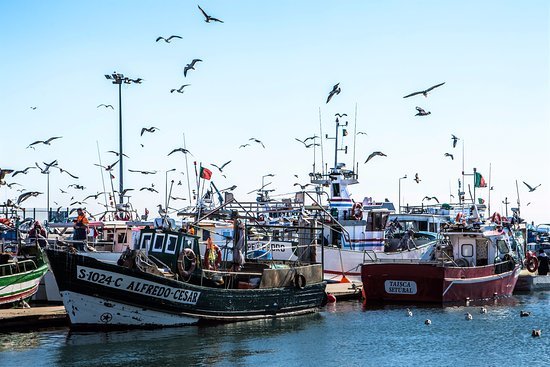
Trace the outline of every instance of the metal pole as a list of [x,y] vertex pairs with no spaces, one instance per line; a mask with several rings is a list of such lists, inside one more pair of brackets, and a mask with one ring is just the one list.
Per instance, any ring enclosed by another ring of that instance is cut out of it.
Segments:
[[400,177],[398,181],[399,183],[398,187],[399,185],[398,193],[399,197],[398,198],[398,213],[401,214],[400,210],[401,206],[401,179]]
[[[49,176],[50,178],[50,173],[48,170],[47,175],[47,213],[48,223],[50,220],[50,183]],[[35,219],[36,221],[36,218]]]
[[123,150],[122,127],[122,110],[121,89],[122,81],[120,80],[118,85],[119,87],[119,161],[120,159],[119,166],[119,199],[121,205],[123,202],[123,164]]

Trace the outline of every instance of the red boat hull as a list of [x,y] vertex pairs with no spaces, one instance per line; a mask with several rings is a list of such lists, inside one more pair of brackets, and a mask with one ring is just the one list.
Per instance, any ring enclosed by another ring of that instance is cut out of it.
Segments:
[[361,268],[364,293],[366,301],[389,301],[442,303],[447,302],[462,302],[468,299],[474,300],[511,295],[517,281],[520,270],[519,265],[513,265],[509,263],[475,267],[451,267],[430,263],[364,263]]

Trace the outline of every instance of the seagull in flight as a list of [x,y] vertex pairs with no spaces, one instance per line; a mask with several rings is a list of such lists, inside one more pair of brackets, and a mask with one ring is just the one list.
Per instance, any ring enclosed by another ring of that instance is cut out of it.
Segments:
[[454,156],[453,155],[449,153],[445,153],[444,155],[445,157],[449,157],[453,160],[454,160]]
[[16,176],[16,175],[21,173],[23,174],[27,174],[29,169],[34,169],[37,167],[29,166],[31,167],[26,167],[26,168],[22,170],[18,170],[13,172],[12,177]]
[[42,141],[43,140],[38,140],[30,144],[29,145],[27,148],[33,148],[34,150],[34,145],[41,144],[47,145],[51,145],[51,142],[56,139],[63,138],[59,136],[57,137],[52,137],[46,140]]
[[340,114],[341,113],[336,113],[335,116],[340,118],[345,117],[347,117],[347,114],[346,113]]
[[210,164],[214,167],[218,168],[221,174],[223,172],[223,168],[227,166],[227,165],[233,161],[230,161],[232,160],[228,161],[220,166],[214,165],[216,164]]
[[[116,155],[118,157],[120,156],[119,152],[114,151],[110,150],[111,151],[107,151],[107,153],[111,153]],[[125,158],[130,158],[130,157],[123,153],[122,152],[122,156],[127,157]]]
[[184,69],[184,77],[186,77],[188,69],[189,70],[196,70],[195,67],[194,67],[197,62],[202,62],[202,59],[193,59],[191,63],[187,64]]
[[100,104],[96,107],[98,108],[101,107],[110,108],[114,110],[114,107],[110,104]]
[[148,174],[155,174],[158,172],[156,171],[146,171],[134,170],[128,169],[129,172],[139,173],[147,175]]
[[140,191],[147,190],[151,192],[153,192],[158,193],[158,192],[155,188],[151,187],[144,187],[140,188]]
[[456,137],[453,133],[451,138],[453,142],[453,148],[455,148],[458,140],[460,140],[460,138]]
[[20,195],[19,196],[16,203],[18,205],[29,198],[34,196],[35,197],[43,193],[39,192],[33,191],[31,192],[27,192]]
[[32,106],[30,107],[32,110],[36,110],[38,108],[36,106]]
[[12,183],[6,184],[7,187],[11,189],[13,187],[11,186],[17,185],[22,186],[21,184],[14,182]]
[[49,173],[49,169],[53,166],[57,166],[58,164],[57,160],[55,160],[50,163],[43,162],[43,163],[45,166],[46,167],[42,168],[37,164],[39,163],[35,162],[36,167],[40,169],[42,174],[46,174]]
[[429,201],[433,199],[434,200],[438,203],[439,203],[439,199],[438,201],[437,197],[433,196],[435,197],[431,197],[425,196],[422,200],[422,201],[427,200]]
[[253,137],[249,139],[249,141],[253,141],[261,145],[262,145],[263,148],[265,148],[265,144],[264,146],[263,142],[256,138]]
[[[79,190],[83,190],[86,188],[82,185],[76,184],[71,184],[69,185],[68,186],[68,187],[72,187]],[[72,198],[71,199],[72,201]]]
[[204,16],[205,18],[205,22],[209,23],[209,22],[213,21],[217,22],[224,23],[223,21],[217,18],[215,18],[209,15],[199,6],[198,7]]
[[534,191],[540,186],[542,185],[540,184],[534,187],[531,186],[524,181],[521,181],[528,187],[529,191],[529,192],[533,192]]
[[416,173],[415,176],[414,181],[416,181],[418,183],[422,180],[420,179],[418,173]]
[[428,93],[434,89],[441,86],[445,84],[445,82],[438,84],[431,87],[425,90],[414,92],[403,97],[404,98],[406,98],[420,94],[424,95],[424,97],[427,97]]
[[184,148],[175,148],[177,149],[173,149],[168,155],[169,156],[174,153],[177,152],[181,152],[185,154],[189,153],[189,154],[193,156],[190,152],[190,151]]
[[337,83],[337,84],[333,86],[333,88],[329,93],[326,103],[330,103],[329,102],[333,97],[335,94],[339,94],[341,92],[341,88],[339,87],[339,83]]
[[55,168],[59,169],[60,173],[65,173],[75,179],[79,179],[80,178],[72,174],[66,170],[56,165]]
[[376,152],[372,152],[368,157],[364,163],[366,163],[371,159],[376,156],[382,156],[387,157],[387,155],[382,152],[378,151],[374,151]]
[[183,90],[186,86],[190,86],[190,84],[186,84],[182,85],[179,89],[175,89],[175,88],[170,90],[170,93],[176,92],[180,93],[184,93],[184,90]]
[[364,135],[368,136],[369,135],[365,132],[359,131],[355,134],[358,135]]
[[161,40],[163,40],[167,43],[170,43],[171,40],[175,38],[180,39],[182,39],[182,37],[177,35],[171,35],[170,37],[166,38],[160,36],[156,39],[156,43],[157,42]]
[[244,145],[240,145],[239,147],[240,148],[238,149],[243,148],[251,145],[249,144],[242,144]]
[[105,166],[98,164],[93,164],[99,167],[103,168],[107,171],[113,171],[111,170],[115,167],[114,166],[120,161],[118,160],[113,163],[109,165]]
[[426,116],[431,114],[431,112],[430,111],[426,112],[425,110],[420,107],[417,106],[416,109],[418,111],[416,115],[414,116]]
[[158,130],[161,130],[159,129],[158,128],[153,126],[154,127],[146,128],[145,127],[141,129],[141,132],[140,136],[143,136],[144,132],[148,132],[153,133]]

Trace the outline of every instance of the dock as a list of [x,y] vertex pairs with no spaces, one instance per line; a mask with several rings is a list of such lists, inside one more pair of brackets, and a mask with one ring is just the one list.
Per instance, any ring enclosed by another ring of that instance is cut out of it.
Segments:
[[44,328],[65,326],[69,326],[69,320],[63,305],[59,306],[37,306],[29,308],[22,308],[0,309],[0,332],[34,330],[38,328]]
[[550,275],[539,275],[535,273],[531,273],[524,269],[520,273],[514,292],[527,292],[546,291],[550,291]]
[[326,287],[326,292],[331,294],[335,296],[337,300],[360,299],[362,295],[362,283],[358,282],[346,283],[341,283],[328,283]]

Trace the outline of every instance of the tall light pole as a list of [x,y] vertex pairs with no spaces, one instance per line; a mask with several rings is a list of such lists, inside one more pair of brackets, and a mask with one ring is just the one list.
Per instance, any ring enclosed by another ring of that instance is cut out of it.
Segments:
[[264,178],[267,177],[273,177],[276,175],[272,174],[267,174],[262,176],[262,185],[260,189],[260,194],[263,201],[264,197],[263,190],[266,185],[264,185]]
[[119,106],[119,176],[120,174],[119,183],[119,200],[121,205],[123,202],[123,192],[124,188],[123,183],[123,159],[122,126],[122,110],[121,87],[122,83],[128,84],[135,83],[140,84],[142,80],[141,78],[133,79],[126,77],[122,74],[114,72],[110,75],[105,75],[106,79],[111,80],[113,84],[118,84]]
[[167,212],[168,208],[168,187],[167,182],[168,184],[168,173],[176,170],[176,168],[175,168],[165,171],[165,209]]
[[398,206],[399,204],[398,211],[399,215],[401,212],[401,180],[406,179],[407,177],[407,175],[403,176],[404,177],[399,178],[398,193],[399,196],[398,201]]

